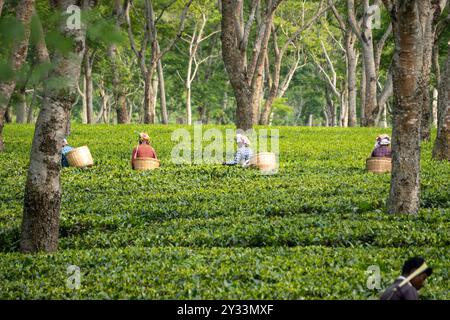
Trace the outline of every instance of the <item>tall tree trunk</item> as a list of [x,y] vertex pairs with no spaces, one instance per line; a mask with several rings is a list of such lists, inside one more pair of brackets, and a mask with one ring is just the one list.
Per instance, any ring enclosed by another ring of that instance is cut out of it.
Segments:
[[388,126],[387,121],[387,104],[386,104],[382,107],[383,109],[381,117],[380,126],[380,127],[385,128],[389,127]]
[[369,41],[369,44],[363,48],[363,62],[365,65],[365,70],[366,74],[365,78],[366,88],[365,95],[364,115],[365,115],[364,119],[363,126],[375,126],[375,119],[377,111],[377,78],[374,60],[373,59],[373,43],[371,46]]
[[17,92],[16,99],[17,97],[16,114],[16,123],[23,124],[26,122],[27,106],[25,87],[21,87]]
[[362,48],[363,60],[365,75],[365,93],[363,109],[364,107],[364,117],[360,123],[364,126],[374,126],[376,117],[378,112],[377,107],[377,72],[372,31],[371,22],[373,18],[370,12],[369,0],[363,0],[363,7],[364,11],[363,20],[360,27],[356,20],[355,11],[354,0],[348,0],[347,2],[349,21],[355,35],[359,38]]
[[361,121],[361,125],[366,122],[365,121],[366,115],[365,116],[366,94],[366,77],[365,66],[364,61],[361,61],[362,70],[361,74],[360,93],[361,91],[360,98],[360,103]]
[[27,117],[27,121],[26,119],[27,124],[31,124],[34,120],[33,119],[33,107],[35,103],[37,94],[37,88],[35,85],[33,89],[33,95],[30,104],[28,108]]
[[333,100],[332,92],[330,90],[327,83],[326,85],[325,83],[326,93],[326,102],[327,106],[326,108],[327,122],[327,126],[331,126],[334,127],[336,126],[336,109],[335,104]]
[[155,122],[155,95],[154,91],[152,75],[148,74],[146,74],[144,82],[144,123],[147,124],[154,124]]
[[[72,105],[76,99],[76,87],[81,68],[81,64],[85,49],[85,28],[75,29],[69,29],[64,18],[60,29],[64,35],[74,42],[72,55],[65,55],[60,52],[55,52],[53,59],[54,67],[50,74],[50,78],[57,79],[65,78],[67,85],[63,87],[50,86],[46,82],[43,104],[36,125],[32,146],[30,163],[27,176],[25,191],[24,206],[20,245],[22,252],[35,252],[39,251],[52,252],[57,250],[59,230],[59,218],[61,199],[60,170],[61,164],[61,156],[60,152],[67,128],[67,123]],[[77,1],[58,0],[53,2],[60,12],[66,12],[68,5],[76,5]]]
[[[310,114],[308,118],[308,126],[311,127],[313,126],[313,114]],[[326,113],[325,114],[326,116]]]
[[236,46],[237,39],[235,23],[235,17],[236,13],[234,9],[234,5],[233,0],[222,0],[222,30],[221,34],[223,59],[232,85],[237,105],[236,114],[236,125],[238,129],[246,130],[252,128],[253,123],[252,121],[251,98],[251,89],[248,81],[248,77],[244,68],[245,63],[244,58]]
[[86,77],[83,73],[82,79],[83,83],[83,90],[80,94],[82,98],[82,102],[81,117],[83,125],[88,123],[88,110],[86,100],[87,84]]
[[[10,65],[14,74],[18,72],[21,68],[26,59],[28,51],[28,45],[30,33],[30,23],[34,10],[35,0],[20,0],[17,6],[16,13],[16,18],[24,26],[24,33],[23,37],[13,44],[13,45],[10,57]],[[16,83],[15,79],[0,81],[0,152],[4,151],[3,130],[6,110],[9,104],[10,99],[15,89]]]
[[128,114],[128,110],[127,106],[126,97],[124,94],[120,94],[117,101],[118,105],[116,106],[117,114],[117,123],[120,124],[125,124],[129,123]]
[[422,141],[430,141],[431,135],[431,125],[432,115],[429,90],[430,78],[432,63],[434,39],[433,28],[434,30],[435,13],[435,9],[431,1],[419,1],[418,4],[420,16],[420,20],[424,42],[423,53],[423,60],[422,82],[420,88],[423,95],[421,125],[421,137]]
[[[391,11],[395,42],[395,48],[393,72],[394,95],[393,128],[392,146],[393,150],[391,185],[388,206],[389,213],[417,214],[419,209],[420,175],[420,125],[422,101],[422,94],[420,89],[423,66],[423,40],[421,36],[418,4],[418,0],[395,0]],[[385,0],[385,4],[390,1]]]
[[440,160],[446,160],[450,161],[450,40],[448,46],[448,52],[445,67],[440,84],[439,90],[438,109],[439,107],[438,131],[433,150],[433,159]]
[[167,109],[166,96],[165,87],[164,72],[161,60],[162,59],[158,60],[158,67],[157,65],[158,70],[158,74],[159,92],[162,120],[162,124],[168,124],[168,116]]
[[346,32],[346,43],[347,67],[347,77],[348,99],[348,127],[355,127],[357,124],[357,102],[356,104],[357,98],[356,75],[357,69],[357,56],[355,48],[356,37],[349,28]]
[[256,10],[260,4],[260,0],[253,0],[251,4],[251,12],[246,24],[244,26],[243,1],[222,0],[222,9],[221,34],[223,59],[235,96],[237,105],[236,114],[236,126],[240,129],[247,130],[251,128],[253,124],[257,124],[259,119],[259,111],[263,81],[263,76],[265,57],[267,50],[268,42],[270,38],[271,28],[274,12],[281,2],[269,0],[266,3],[266,10],[263,18],[258,26],[252,56],[247,64],[247,56],[248,42],[252,25],[254,21]]
[[92,57],[89,52],[89,48],[86,48],[84,64],[84,71],[86,83],[85,98],[86,102],[87,114],[87,123],[89,124],[93,124],[95,119],[94,120],[93,101],[93,91],[92,68]]
[[340,111],[340,117],[339,125],[342,127],[348,127],[348,106],[347,91],[348,87],[346,82],[344,85],[344,90],[341,91]]
[[433,118],[432,122],[434,127],[437,127],[438,123],[438,89],[434,87],[432,89],[432,120]]

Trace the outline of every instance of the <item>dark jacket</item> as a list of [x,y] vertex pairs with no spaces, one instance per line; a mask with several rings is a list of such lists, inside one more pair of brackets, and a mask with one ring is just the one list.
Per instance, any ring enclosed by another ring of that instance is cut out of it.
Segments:
[[[394,283],[389,287],[385,290],[385,292],[381,295],[380,300],[419,300],[417,290],[409,283],[407,283],[400,288],[398,286],[402,281],[405,277],[401,277],[397,279],[396,279]],[[394,292],[395,287],[396,288],[398,289]]]
[[373,151],[371,157],[386,157],[391,158],[391,147],[389,146],[377,146]]

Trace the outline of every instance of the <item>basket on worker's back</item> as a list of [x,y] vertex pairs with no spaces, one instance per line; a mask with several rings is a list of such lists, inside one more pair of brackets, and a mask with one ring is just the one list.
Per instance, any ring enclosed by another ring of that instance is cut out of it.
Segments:
[[81,146],[83,147],[76,148],[70,151],[66,154],[66,157],[70,166],[75,167],[81,168],[93,166],[94,162],[91,154],[88,147],[86,146]]
[[144,158],[137,158],[133,159],[133,169],[136,170],[150,170],[161,167],[160,166],[160,161],[156,159],[152,158],[146,158],[142,157]]
[[368,158],[366,161],[366,167],[367,171],[374,173],[382,173],[391,172],[392,166],[392,160],[391,158],[381,157],[371,157],[373,158]]
[[250,159],[249,164],[251,166],[259,168],[262,171],[273,171],[277,169],[277,166],[275,153],[267,152],[262,152],[255,155]]

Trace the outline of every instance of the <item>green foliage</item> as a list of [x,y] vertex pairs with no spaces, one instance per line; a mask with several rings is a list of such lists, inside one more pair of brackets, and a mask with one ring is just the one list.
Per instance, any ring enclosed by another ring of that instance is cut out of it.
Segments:
[[[366,288],[366,270],[371,265],[379,265],[382,273],[382,287],[386,287],[399,273],[404,260],[413,255],[423,255],[436,270],[421,293],[424,299],[449,299],[448,268],[450,237],[450,197],[449,164],[431,161],[431,143],[423,144],[421,183],[421,210],[419,216],[391,216],[384,211],[389,189],[389,175],[374,175],[364,171],[365,160],[380,129],[297,128],[278,127],[280,136],[280,170],[276,176],[264,176],[253,170],[217,165],[174,165],[170,161],[171,150],[178,143],[171,140],[171,133],[180,126],[108,126],[104,125],[90,126],[73,125],[69,143],[74,146],[88,145],[95,160],[95,167],[85,170],[70,168],[62,170],[63,190],[59,250],[55,255],[23,255],[17,252],[22,212],[23,194],[33,130],[31,126],[7,125],[4,130],[6,150],[0,157],[0,298],[115,299],[119,298],[210,299],[365,299],[379,294]],[[145,172],[135,172],[130,169],[129,159],[136,142],[136,131],[147,131],[162,163],[161,169]],[[73,291],[66,287],[67,265],[80,266],[82,276],[80,290]]]

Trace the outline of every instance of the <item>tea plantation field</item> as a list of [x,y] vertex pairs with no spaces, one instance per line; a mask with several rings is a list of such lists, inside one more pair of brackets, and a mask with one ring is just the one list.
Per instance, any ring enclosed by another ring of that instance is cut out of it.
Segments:
[[[365,299],[377,297],[381,290],[367,289],[368,266],[378,265],[381,272],[381,288],[385,288],[399,274],[403,261],[413,255],[423,255],[435,271],[420,294],[423,299],[450,299],[449,265],[450,257],[450,164],[431,161],[432,143],[424,143],[422,153],[422,208],[419,216],[390,216],[384,211],[389,188],[390,175],[374,175],[364,171],[365,160],[372,150],[375,137],[384,129],[279,127],[280,165],[278,174],[266,177],[253,170],[216,164],[176,165],[171,162],[171,152],[177,142],[171,140],[172,132],[180,126],[99,125],[91,126],[73,125],[69,142],[74,146],[88,145],[95,160],[95,167],[85,170],[73,168],[64,169],[62,175],[63,191],[59,251],[54,254],[23,255],[18,252],[24,186],[34,127],[24,125],[6,125],[5,132],[6,152],[0,155],[0,299],[298,299]],[[162,164],[161,168],[155,171],[135,172],[130,169],[129,159],[136,140],[136,131],[145,131],[149,133]],[[79,266],[81,274],[81,286],[77,291],[66,287],[68,265]]]

